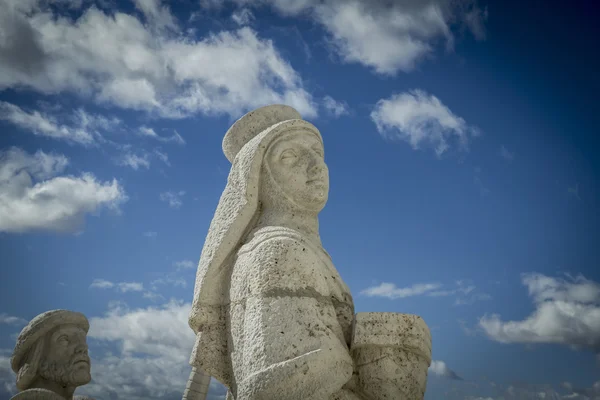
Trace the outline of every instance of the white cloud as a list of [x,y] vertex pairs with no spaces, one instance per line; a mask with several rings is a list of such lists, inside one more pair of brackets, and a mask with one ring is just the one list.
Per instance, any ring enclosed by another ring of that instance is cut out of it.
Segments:
[[59,125],[55,119],[50,116],[42,114],[37,111],[27,112],[15,105],[6,102],[0,101],[0,120],[5,120],[22,129],[34,133],[35,135],[44,136],[56,139],[60,139],[85,145],[91,145],[95,140],[93,134],[89,132],[81,127],[72,127],[64,125]]
[[535,273],[523,275],[522,282],[526,285],[534,303],[535,311],[522,321],[503,321],[498,314],[486,315],[481,318],[479,324],[489,338],[504,343],[551,343],[567,345],[576,348],[587,348],[596,352],[600,351],[600,285],[581,276],[575,277],[555,278]]
[[176,270],[186,269],[190,269],[196,267],[196,265],[193,261],[189,260],[181,260],[183,261],[178,261],[174,263],[174,266],[178,269]]
[[121,204],[127,200],[124,190],[115,178],[110,182],[100,182],[91,173],[84,173],[80,177],[68,176],[57,176],[68,164],[67,158],[61,155],[49,154],[39,151],[31,155],[18,148],[11,148],[0,153],[0,231],[11,232],[24,232],[34,230],[48,230],[64,232],[75,232],[83,225],[86,214],[95,214],[104,207],[118,211]]
[[143,154],[139,155],[129,152],[128,152],[121,155],[117,162],[118,165],[131,167],[132,169],[137,170],[141,168],[149,169],[150,165],[149,154]]
[[252,12],[247,8],[244,8],[237,10],[233,13],[231,17],[234,22],[241,26],[247,25],[251,23],[254,19],[254,16]]
[[452,49],[454,38],[450,28],[454,24],[463,25],[470,29],[477,39],[485,39],[484,21],[487,17],[487,10],[481,10],[474,1],[425,0],[421,1],[397,1],[391,2],[376,0],[265,0],[261,1],[235,0],[237,4],[245,5],[270,4],[283,15],[293,16],[308,14],[328,31],[333,51],[346,62],[356,62],[372,68],[379,74],[393,75],[400,71],[408,72],[414,69],[418,62],[432,55],[437,43],[445,41],[446,49]]
[[171,285],[177,287],[181,287],[183,288],[187,287],[187,282],[184,278],[180,277],[166,276],[168,277],[157,279],[151,282],[151,284],[156,291],[157,286],[160,285]]
[[147,231],[142,234],[146,237],[153,238],[157,237],[157,232],[153,231]]
[[457,280],[453,288],[446,288],[440,283],[427,283],[415,284],[409,287],[399,288],[393,283],[384,282],[377,286],[370,287],[360,292],[362,294],[371,297],[383,297],[393,299],[403,298],[421,295],[432,297],[439,297],[456,296],[455,305],[463,305],[472,304],[477,301],[492,299],[488,294],[477,291],[475,286],[463,280]]
[[[161,306],[136,309],[130,309],[119,306],[114,307],[102,317],[90,317],[90,330],[88,336],[91,340],[118,346],[118,354],[104,354],[92,359],[94,377],[93,382],[81,388],[78,393],[100,398],[139,400],[170,400],[181,399],[191,368],[188,363],[195,337],[187,322],[191,304],[173,300]],[[224,388],[213,380],[208,399],[224,399]]]
[[343,115],[349,114],[349,110],[348,105],[344,102],[337,101],[328,95],[323,98],[323,106],[327,111],[330,114],[337,118]]
[[140,292],[144,290],[144,287],[142,283],[138,282],[121,282],[117,284],[118,289],[123,293],[130,292]]
[[159,135],[151,128],[145,127],[147,126],[143,126],[138,129],[140,135],[158,140],[164,142],[174,142],[182,145],[186,143],[182,136],[175,130],[173,135],[169,137],[164,137]]
[[0,393],[6,393],[10,398],[17,393],[16,382],[16,377],[14,373],[11,368],[10,357],[12,353],[12,349],[0,349]]
[[95,279],[90,286],[90,288],[107,289],[113,288],[115,285],[114,283],[103,279]]
[[452,370],[448,367],[444,361],[433,360],[429,368],[429,372],[435,375],[443,377],[454,380],[461,380],[463,379],[459,376]]
[[384,297],[392,299],[403,298],[431,293],[433,291],[440,288],[442,285],[438,283],[417,284],[404,288],[397,288],[395,284],[384,282],[377,286],[367,288],[360,293],[370,297]]
[[389,139],[406,141],[416,150],[426,145],[433,146],[437,155],[441,155],[449,149],[452,141],[457,141],[460,149],[467,150],[470,137],[479,135],[477,129],[468,125],[463,118],[457,116],[436,97],[421,90],[411,90],[411,91],[393,95],[389,98],[379,100],[371,114],[371,118],[376,125],[377,129],[382,136]]
[[5,313],[0,313],[0,324],[15,325],[26,325],[28,321],[24,319],[19,317],[11,316]]
[[159,197],[161,201],[167,202],[171,208],[176,208],[174,209],[181,207],[183,203],[181,198],[186,193],[185,191],[181,191],[177,192],[168,191],[166,192],[161,193]]
[[141,10],[148,22],[153,26],[159,28],[166,28],[177,29],[177,25],[167,6],[161,4],[161,0],[133,0],[137,9]]
[[103,289],[110,289],[114,288],[122,293],[131,292],[140,292],[144,290],[143,283],[137,282],[121,282],[115,283],[102,279],[95,279],[90,286],[90,288]]
[[[0,0],[0,7],[5,11],[0,22],[0,37],[11,38],[0,43],[0,90],[7,88],[26,88],[48,94],[67,92],[105,104],[130,109],[147,111],[159,116],[177,118],[201,113],[209,115],[228,114],[237,117],[247,110],[271,103],[285,103],[295,107],[306,117],[316,116],[316,106],[310,94],[304,89],[301,77],[281,55],[270,40],[262,39],[249,27],[211,34],[199,40],[182,32],[164,2],[153,0],[136,0],[136,5],[143,13],[147,22],[143,23],[135,16],[116,11],[108,14],[95,7],[85,8],[77,19],[56,15],[53,10],[33,0],[28,1],[39,6],[27,8],[11,0]],[[173,29],[161,29],[168,25]]]

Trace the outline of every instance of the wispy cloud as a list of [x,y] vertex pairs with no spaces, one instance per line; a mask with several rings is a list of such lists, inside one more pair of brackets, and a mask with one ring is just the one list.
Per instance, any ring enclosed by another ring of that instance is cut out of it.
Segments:
[[[434,52],[437,42],[445,42],[447,50],[452,50],[454,41],[450,26],[457,23],[468,28],[479,41],[485,39],[485,21],[488,12],[479,8],[474,1],[448,1],[444,0],[411,2],[404,1],[390,2],[375,2],[367,0],[341,1],[324,1],[314,0],[293,1],[267,0],[273,7],[284,15],[308,15],[325,28],[329,35],[328,40],[332,52],[348,63],[359,63],[371,68],[379,74],[393,75],[400,71],[408,72]],[[253,4],[245,0],[236,0],[237,3]]]
[[183,145],[186,143],[182,136],[175,130],[173,135],[168,137],[161,136],[156,133],[154,129],[145,126],[141,126],[138,131],[141,136],[149,137],[163,142],[174,142],[178,144]]
[[175,266],[177,270],[187,269],[191,269],[195,267],[196,267],[196,265],[193,261],[189,260],[181,260],[183,261],[178,261],[174,263],[174,267]]
[[128,199],[122,186],[114,179],[110,182],[100,182],[91,173],[84,173],[80,177],[60,175],[68,165],[68,160],[64,155],[50,154],[39,151],[34,154],[29,154],[18,148],[11,148],[0,152],[0,232],[23,232],[37,230],[46,230],[64,232],[75,232],[83,225],[86,215],[94,213],[104,207],[119,212],[119,206]]
[[157,232],[153,231],[147,231],[142,234],[146,237],[153,238],[157,237]]
[[6,102],[0,101],[0,120],[4,120],[26,131],[36,135],[43,136],[55,139],[60,139],[84,145],[91,145],[95,140],[94,135],[81,126],[71,126],[60,124],[53,117],[43,114],[38,111],[34,111],[28,112],[15,105]]
[[425,146],[433,147],[436,155],[440,156],[451,148],[452,142],[457,142],[460,150],[468,150],[469,139],[479,135],[479,130],[467,124],[465,120],[455,114],[436,97],[421,90],[413,90],[393,95],[389,98],[379,100],[370,115],[377,128],[378,132],[385,138],[392,140],[399,140],[407,142],[415,149],[419,149]]
[[492,299],[488,294],[477,291],[476,286],[471,284],[467,281],[459,280],[454,282],[454,286],[448,287],[440,283],[421,283],[403,288],[398,288],[395,284],[387,282],[382,283],[377,286],[370,287],[360,292],[363,295],[371,297],[382,297],[394,299],[410,297],[422,295],[432,297],[441,297],[456,296],[455,305],[462,305],[471,304],[476,301]]
[[141,292],[145,289],[143,283],[137,282],[119,282],[115,283],[102,279],[95,279],[90,286],[90,288],[101,289],[116,289],[122,293],[133,292]]
[[149,156],[146,154],[139,155],[131,153],[125,153],[117,160],[117,164],[123,166],[127,166],[135,170],[142,168],[149,169],[150,167],[150,163]]
[[377,286],[368,288],[362,291],[361,294],[371,297],[385,297],[391,299],[403,298],[431,293],[441,287],[442,285],[438,283],[415,284],[409,287],[403,288],[398,288],[395,284],[384,282]]
[[27,324],[28,321],[24,319],[19,317],[11,316],[5,313],[0,313],[0,324],[15,325],[23,325]]
[[535,311],[522,321],[503,321],[498,314],[486,315],[480,319],[479,325],[490,339],[504,343],[552,343],[565,345],[576,348],[587,348],[596,352],[600,352],[600,284],[582,276],[561,278],[551,277],[536,273],[522,275],[522,282],[526,286],[535,306]]
[[483,172],[481,167],[475,167],[474,170],[474,182],[479,191],[480,195],[484,197],[490,194],[491,190],[484,184],[482,174],[483,176]]
[[435,375],[447,378],[453,380],[464,380],[459,376],[452,370],[448,367],[444,361],[433,360],[429,368],[429,372]]
[[242,8],[238,10],[237,10],[232,14],[231,19],[237,24],[241,26],[248,25],[254,20],[254,16],[250,9],[246,8]]
[[174,208],[176,209],[181,207],[183,203],[182,198],[185,194],[186,192],[185,191],[181,191],[177,192],[168,191],[166,192],[160,193],[159,197],[161,201],[166,202],[168,203],[169,207]]
[[331,96],[324,96],[322,104],[328,114],[329,114],[336,118],[340,117],[340,116],[349,114],[349,108],[346,102],[334,100]]

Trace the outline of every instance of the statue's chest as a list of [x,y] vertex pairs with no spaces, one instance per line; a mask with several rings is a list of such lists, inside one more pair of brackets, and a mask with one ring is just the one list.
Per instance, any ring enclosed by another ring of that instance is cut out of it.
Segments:
[[283,252],[279,249],[272,252],[270,246],[257,247],[252,251],[240,255],[233,270],[232,281],[231,300],[234,301],[253,296],[274,296],[325,297],[342,302],[348,301],[349,295],[348,290],[328,256],[323,252],[319,252],[312,247],[301,242],[296,242],[294,246],[290,246]]

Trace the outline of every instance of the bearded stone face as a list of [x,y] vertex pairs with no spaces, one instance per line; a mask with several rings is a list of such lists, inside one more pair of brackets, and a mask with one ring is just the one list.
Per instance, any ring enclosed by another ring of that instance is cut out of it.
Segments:
[[40,365],[39,374],[44,379],[58,383],[64,386],[81,386],[90,382],[91,378],[91,370],[85,331],[79,327],[74,325],[61,325],[48,336],[48,351]]

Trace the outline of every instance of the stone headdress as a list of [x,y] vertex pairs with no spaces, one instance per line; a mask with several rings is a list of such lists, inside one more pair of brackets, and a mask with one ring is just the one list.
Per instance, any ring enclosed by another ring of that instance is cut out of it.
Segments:
[[67,310],[58,309],[45,312],[35,317],[23,328],[18,337],[11,359],[11,365],[12,369],[17,375],[17,387],[21,390],[27,389],[30,381],[36,377],[38,364],[33,360],[41,358],[41,354],[33,354],[41,352],[40,339],[57,327],[68,324],[73,324],[83,329],[87,333],[89,329],[89,323],[84,314]]
[[227,131],[223,141],[223,151],[232,165],[226,187],[221,197],[210,226],[201,255],[197,273],[192,308],[189,318],[189,324],[196,334],[196,341],[190,360],[191,365],[200,369],[229,387],[231,383],[231,368],[227,341],[226,314],[229,302],[229,289],[231,268],[236,252],[245,236],[251,228],[259,207],[259,181],[264,155],[270,144],[284,133],[297,130],[312,133],[322,140],[319,130],[307,121],[302,120],[300,114],[293,108],[283,105],[270,105],[255,110],[243,116]]

